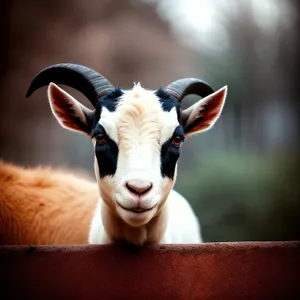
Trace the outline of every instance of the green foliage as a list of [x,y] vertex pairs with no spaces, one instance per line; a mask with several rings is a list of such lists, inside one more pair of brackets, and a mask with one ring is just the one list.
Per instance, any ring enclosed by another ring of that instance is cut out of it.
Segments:
[[299,229],[300,222],[297,217],[300,213],[299,196],[299,189],[295,181],[299,180],[298,164],[294,159],[290,161],[283,161],[279,158],[244,156],[231,154],[233,155],[215,155],[201,160],[190,170],[180,170],[176,188],[189,200],[199,218],[202,227],[202,231],[205,241],[275,240],[299,239]]

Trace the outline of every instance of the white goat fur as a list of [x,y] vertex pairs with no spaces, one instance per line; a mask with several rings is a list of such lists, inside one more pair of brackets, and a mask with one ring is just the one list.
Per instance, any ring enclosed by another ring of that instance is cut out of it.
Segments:
[[[172,189],[175,183],[177,171],[177,164],[176,162],[174,178],[163,177],[161,173],[161,146],[171,138],[175,128],[179,125],[175,108],[165,112],[153,91],[145,90],[138,83],[131,91],[126,91],[118,103],[116,111],[111,112],[103,106],[99,123],[104,127],[107,134],[118,146],[117,170],[113,176],[100,177],[100,172],[96,156],[94,162],[94,168],[100,194],[96,210],[92,219],[89,237],[89,244],[104,244],[122,240],[136,245],[167,243],[198,243],[202,242],[199,223],[188,201]],[[185,135],[193,134],[211,128],[221,113],[227,93],[227,86],[212,94],[188,108],[189,114],[188,122],[190,123],[201,117],[209,103],[214,103],[207,113],[208,117]],[[48,96],[53,113],[63,127],[73,130],[78,131],[78,126],[73,126],[63,109],[62,102],[73,106],[74,116],[85,122],[84,110],[88,110],[70,95],[51,82],[48,91]],[[152,188],[142,199],[134,197],[124,185],[129,181],[133,181],[138,185],[144,182],[151,182]],[[142,213],[138,213],[127,210],[137,206],[148,210]],[[96,147],[96,141],[94,137],[92,141]]]

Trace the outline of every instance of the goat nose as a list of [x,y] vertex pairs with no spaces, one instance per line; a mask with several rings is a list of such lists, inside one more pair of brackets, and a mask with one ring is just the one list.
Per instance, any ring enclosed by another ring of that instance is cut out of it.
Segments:
[[129,180],[131,181],[127,181],[126,186],[129,191],[139,196],[146,194],[147,192],[151,190],[152,186],[152,183],[148,181],[143,181],[137,180],[139,181],[133,180]]

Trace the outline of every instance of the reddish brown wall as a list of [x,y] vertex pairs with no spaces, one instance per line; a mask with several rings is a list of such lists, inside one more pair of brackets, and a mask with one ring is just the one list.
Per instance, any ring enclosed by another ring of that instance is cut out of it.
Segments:
[[300,299],[300,242],[278,242],[276,243],[225,243],[205,244],[198,246],[163,246],[145,249],[137,250],[114,246],[76,246],[72,247],[42,246],[37,247],[21,246],[0,246],[0,299],[102,299],[208,299],[221,300],[250,299]]

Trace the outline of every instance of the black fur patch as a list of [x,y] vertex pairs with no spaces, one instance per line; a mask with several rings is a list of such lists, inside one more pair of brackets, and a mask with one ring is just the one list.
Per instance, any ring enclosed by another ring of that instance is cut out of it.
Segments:
[[181,124],[181,116],[180,103],[167,92],[162,88],[159,88],[155,93],[156,96],[158,97],[164,111],[170,112],[174,107],[176,108],[177,116],[177,118],[180,124]]
[[100,174],[99,174],[101,179],[102,178],[106,176],[111,176],[115,174],[117,168],[118,152],[119,152],[117,144],[111,139],[110,139],[105,130],[103,126],[98,123],[91,133],[91,138],[95,137],[100,133],[104,134],[106,136],[107,140],[105,144],[98,144],[96,143],[95,149],[95,153],[97,160]]
[[163,177],[168,177],[172,179],[174,178],[175,168],[178,159],[180,155],[180,148],[175,147],[172,143],[172,139],[176,136],[181,136],[184,140],[184,130],[181,124],[174,130],[174,132],[171,138],[162,145],[161,150],[161,173]]
[[120,98],[124,93],[119,87],[114,90],[109,92],[102,97],[99,102],[101,105],[106,107],[110,112],[114,112],[116,109],[117,104]]
[[93,124],[92,129],[90,133],[91,138],[95,137],[100,133],[104,134],[107,139],[106,143],[102,145],[96,143],[95,148],[95,153],[97,160],[100,174],[100,178],[107,176],[111,176],[115,174],[117,168],[118,152],[119,152],[117,144],[108,136],[103,126],[98,123],[101,118],[102,108],[105,107],[111,112],[115,112],[117,104],[120,98],[124,93],[119,87],[114,90],[109,92],[99,99],[96,105],[96,110],[94,114]]
[[177,111],[178,111],[180,107],[180,103],[170,95],[162,88],[161,88],[156,91],[155,90],[155,95],[158,97],[164,111],[171,111],[175,106]]
[[[183,138],[184,138],[184,131],[182,125],[179,125],[174,131],[172,137],[162,145],[161,150],[161,173],[163,177],[168,177],[172,179],[174,178],[175,169],[177,161],[180,155],[180,149],[172,145],[172,140],[177,134]],[[162,88],[160,88],[154,93],[158,97],[164,111],[170,112],[175,106],[176,109],[178,122],[181,124],[180,103]]]

